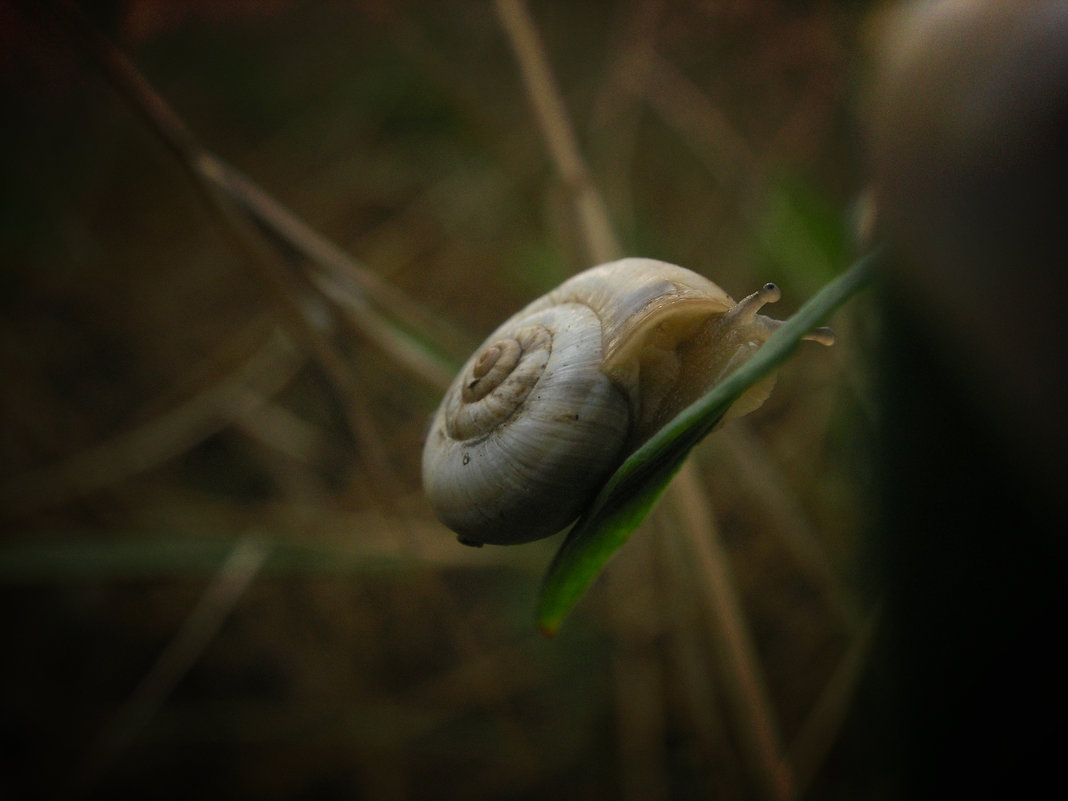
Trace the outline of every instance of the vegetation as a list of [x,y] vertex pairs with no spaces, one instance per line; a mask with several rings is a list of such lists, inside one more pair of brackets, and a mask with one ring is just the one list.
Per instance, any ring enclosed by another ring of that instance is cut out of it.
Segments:
[[851,98],[858,11],[839,4],[533,4],[531,21],[517,3],[282,3],[226,5],[120,2],[85,26],[66,3],[5,9],[3,168],[3,406],[7,433],[0,448],[0,576],[5,606],[4,768],[0,793],[271,798],[830,798],[879,787],[879,764],[860,737],[841,737],[870,641],[875,595],[862,561],[871,467],[866,444],[872,416],[865,352],[874,324],[861,295],[834,313],[835,348],[801,350],[781,366],[777,389],[763,409],[698,443],[667,499],[618,552],[551,641],[534,624],[544,575],[563,539],[510,548],[464,549],[434,520],[420,494],[418,468],[423,428],[452,369],[498,321],[569,274],[620,252],[668,260],[711,276],[736,298],[771,280],[784,290],[775,312],[787,317],[852,263],[851,211],[860,186]]

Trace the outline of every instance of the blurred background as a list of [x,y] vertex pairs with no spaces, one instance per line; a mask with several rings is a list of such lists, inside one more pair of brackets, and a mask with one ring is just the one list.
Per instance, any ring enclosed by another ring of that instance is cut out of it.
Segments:
[[[0,797],[10,798],[353,798],[893,798],[898,780],[871,721],[881,707],[866,654],[882,591],[872,558],[876,404],[871,353],[882,319],[864,294],[830,320],[839,337],[834,348],[804,347],[780,372],[777,389],[762,410],[713,434],[694,455],[717,561],[696,559],[667,509],[647,521],[552,640],[533,624],[539,583],[560,539],[509,548],[464,549],[433,517],[419,490],[422,433],[450,373],[503,318],[593,261],[573,200],[579,190],[554,165],[496,6],[490,3],[117,1],[81,4],[92,30],[66,4],[0,3],[2,307],[0,322],[2,682]],[[671,261],[710,276],[736,299],[773,280],[784,292],[772,315],[784,318],[850,263],[865,176],[859,124],[872,3],[734,1],[529,4],[587,168],[625,252]],[[349,258],[307,260],[270,227],[230,216],[135,99],[90,31],[101,30],[203,145]]]

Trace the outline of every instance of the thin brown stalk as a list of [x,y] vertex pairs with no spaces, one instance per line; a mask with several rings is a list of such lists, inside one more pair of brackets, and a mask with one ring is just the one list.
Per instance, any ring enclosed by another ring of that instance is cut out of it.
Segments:
[[676,497],[676,509],[683,514],[688,524],[682,526],[694,559],[694,568],[699,577],[697,584],[717,642],[722,644],[724,663],[723,677],[728,686],[727,695],[752,779],[768,799],[783,801],[795,797],[794,780],[790,765],[783,758],[782,742],[766,683],[729,568],[729,560],[719,540],[715,520],[694,471],[681,471],[667,492]]
[[496,0],[498,16],[512,46],[539,125],[554,163],[571,195],[592,265],[620,258],[622,250],[609,219],[604,201],[591,178],[578,146],[574,131],[549,65],[546,53],[528,10],[522,0]]
[[724,446],[724,453],[732,463],[732,468],[741,479],[760,492],[760,508],[775,520],[773,530],[798,567],[820,592],[826,604],[851,631],[859,625],[860,616],[833,565],[825,547],[817,538],[807,520],[807,516],[799,501],[788,489],[789,483],[758,438],[754,437],[744,421],[737,421],[718,434],[718,442]]
[[[202,153],[196,165],[200,175],[231,200],[265,232],[299,254],[310,268],[309,282],[327,299],[345,313],[342,319],[405,367],[432,386],[442,389],[451,380],[452,368],[399,332],[402,326],[444,346],[449,352],[461,352],[466,345],[450,328],[412,299],[389,284],[311,228],[247,177],[214,154]],[[379,310],[388,310],[388,316]]]
[[670,62],[654,52],[642,54],[645,79],[638,87],[651,107],[689,143],[692,151],[704,164],[713,178],[724,187],[736,188],[753,172],[757,162],[756,156],[747,142],[737,131],[720,109],[696,86]]
[[147,724],[152,720],[228,619],[269,555],[269,548],[250,536],[239,541],[178,632],[131,695],[116,711],[89,752],[73,789],[76,796],[90,793],[94,785],[134,741]]
[[668,798],[664,749],[666,721],[666,700],[663,693],[664,681],[663,666],[655,651],[650,649],[643,652],[627,652],[617,655],[613,660],[613,676],[616,699],[616,722],[619,744],[621,797],[627,801],[655,801]]
[[325,431],[306,421],[283,406],[261,398],[251,412],[235,420],[235,425],[248,436],[273,450],[305,465],[313,465],[329,454],[338,450],[337,445]]
[[768,155],[757,153],[718,106],[696,85],[669,61],[655,52],[641,53],[645,81],[633,84],[635,91],[640,91],[646,103],[667,125],[674,129],[712,179],[726,191],[735,195],[739,214],[748,222],[755,223],[756,212],[766,213],[772,203],[776,213],[789,222],[794,249],[803,242],[804,254],[800,261],[823,263],[827,260],[819,245],[813,239],[790,200],[778,192],[769,192],[762,181]]
[[[710,505],[692,463],[686,462],[668,492],[669,502],[677,512],[686,541],[692,545],[701,566],[698,581],[723,644],[728,677],[734,689],[734,708],[754,780],[768,797],[777,801],[793,798],[793,779],[781,756],[783,752],[766,686],[730,574],[728,556],[718,544]],[[497,7],[503,25],[508,32],[539,122],[556,165],[572,193],[588,249],[598,262],[620,257],[621,251],[607,216],[606,207],[581,158],[566,111],[550,71],[545,53],[526,7],[520,0],[498,0]],[[728,160],[738,155],[745,142],[734,142]]]
[[[367,481],[376,488],[379,502],[389,508],[384,521],[400,530],[402,543],[411,535],[409,521],[395,511],[393,494],[400,483],[394,479],[371,415],[348,364],[302,301],[324,297],[334,302],[346,296],[350,321],[375,321],[366,331],[372,340],[393,345],[401,339],[394,331],[391,337],[385,317],[370,315],[364,299],[371,294],[413,319],[410,308],[397,300],[397,296],[374,284],[322,240],[219,159],[207,151],[125,57],[87,25],[73,4],[61,4],[81,44],[85,46],[126,100],[143,115],[151,129],[177,157],[198,190],[262,281],[274,294],[279,318],[332,382],[366,468]],[[465,660],[477,660],[483,651],[475,632],[455,609],[447,587],[433,572],[419,588],[422,603],[433,605],[452,627],[450,632]],[[506,684],[499,675],[487,676],[486,710],[499,719],[503,735],[512,746],[516,764],[531,773],[538,768],[536,753],[529,745],[525,733],[513,726],[506,705]],[[439,368],[436,372],[411,357],[411,347],[393,347],[390,352],[433,384],[443,385],[448,377]],[[294,272],[293,266],[277,246],[280,241],[322,268],[312,276]],[[412,329],[421,330],[421,322],[412,322]]]
[[146,471],[182,453],[254,409],[256,405],[282,389],[296,373],[302,361],[285,336],[276,331],[255,352],[221,379],[215,381],[168,409],[157,413],[146,421],[56,463],[22,473],[0,486],[0,506],[8,515],[21,516],[84,496]]
[[[589,257],[596,264],[619,258],[622,252],[601,194],[592,180],[578,147],[571,122],[551,71],[541,39],[524,3],[519,0],[497,0],[498,15],[512,46],[538,122],[555,166],[570,194]],[[615,681],[619,747],[624,797],[655,798],[662,788],[665,699],[656,690],[662,686],[662,670],[658,660],[643,647],[623,652],[614,661],[613,677]],[[621,601],[620,587],[643,588],[654,596],[649,603],[640,605],[653,620],[644,625],[657,630],[662,624],[660,602],[649,582],[637,575],[617,575],[616,603]],[[623,640],[634,646],[633,636],[627,636],[628,624],[617,617],[623,612],[617,608],[615,627]],[[641,554],[639,543],[633,543],[638,552],[628,554],[630,559],[643,562],[652,557],[653,543]],[[616,566],[624,569],[627,563],[625,559]]]
[[247,258],[249,265],[274,296],[276,310],[282,323],[318,364],[338,395],[342,412],[357,446],[357,452],[367,467],[366,474],[379,503],[389,506],[393,503],[392,493],[397,484],[365,397],[360,391],[348,361],[321,330],[313,313],[301,302],[311,289],[289,270],[282,257],[257,224],[208,176],[221,162],[203,147],[194,135],[123,53],[89,23],[75,4],[61,0],[56,6],[77,42],[82,45],[127,102],[144,117],[150,128],[177,158],[206,203],[225,224],[224,231]]
[[868,615],[791,745],[788,754],[789,761],[794,767],[798,794],[802,795],[815,778],[837,740],[851,707],[858,686],[864,675],[881,617],[880,609]]
[[597,138],[599,160],[603,165],[603,183],[605,190],[613,199],[613,206],[619,218],[633,222],[635,203],[633,195],[632,171],[638,150],[641,117],[646,113],[642,87],[646,81],[647,62],[653,53],[653,32],[660,9],[658,4],[642,5],[631,22],[629,34],[613,49],[621,53],[613,65],[598,98],[593,102],[589,125],[591,139]]
[[625,799],[654,801],[666,797],[668,757],[666,751],[667,706],[661,636],[667,624],[661,584],[649,577],[660,573],[661,549],[657,539],[643,537],[631,541],[630,546],[614,563],[610,579],[609,616],[617,643],[612,662],[612,677],[615,694],[615,718],[619,755],[621,796]]
[[335,276],[315,274],[309,278],[323,296],[331,300],[338,309],[345,313],[341,319],[350,324],[364,337],[377,345],[380,349],[432,387],[441,390],[448,387],[453,377],[454,367],[435,357],[412,339],[398,336],[396,326],[369,307],[341,280]]
[[[670,619],[669,646],[672,650],[675,685],[684,699],[681,712],[694,735],[698,752],[703,758],[703,772],[719,787],[737,787],[744,779],[745,773],[735,764],[722,697],[725,688],[717,681],[715,660],[708,659],[708,628],[705,611],[693,602],[692,581],[672,581],[668,587]],[[692,571],[693,559],[687,546],[679,536],[671,536],[665,515],[655,519],[657,539],[664,541],[664,551],[670,573],[675,576],[688,576]],[[724,797],[735,797],[738,793],[724,792]],[[710,787],[707,795],[713,796]]]
[[[298,220],[261,193],[243,193],[255,200],[256,214],[269,231],[282,237],[289,245],[301,244],[315,263],[328,266],[331,270],[319,270],[309,278],[311,283],[338,307],[350,313],[346,319],[357,322],[362,333],[375,341],[433,385],[443,389],[452,379],[451,371],[429,358],[424,350],[401,338],[383,317],[371,313],[362,293],[352,291],[350,284],[361,274],[341,252],[324,240],[315,236]],[[532,773],[536,767],[536,757],[525,733],[515,726],[508,708],[507,679],[503,673],[493,670],[484,677],[482,702],[488,714],[497,720],[503,743],[509,747],[517,770]],[[466,661],[481,662],[483,650],[470,626],[457,611],[450,591],[437,574],[424,576],[416,592],[423,596],[422,602],[442,613],[454,642]],[[410,520],[390,509],[387,522],[400,529],[405,549],[412,544],[412,528]],[[396,486],[398,482],[388,478],[391,472],[385,465],[384,454],[377,454],[370,464],[380,483]],[[369,282],[367,274],[362,276],[361,288],[373,287],[379,295],[397,297],[398,293],[386,291],[384,283]],[[230,187],[241,186],[242,177],[230,170],[224,181]],[[215,160],[210,170],[223,182],[223,163]],[[410,304],[405,307],[417,326],[424,321]],[[358,414],[356,408],[349,408],[350,414]]]

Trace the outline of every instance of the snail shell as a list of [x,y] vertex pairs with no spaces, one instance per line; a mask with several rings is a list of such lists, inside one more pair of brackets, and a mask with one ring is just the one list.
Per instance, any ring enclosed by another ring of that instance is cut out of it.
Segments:
[[[763,305],[778,299],[780,290],[770,283],[737,304],[715,283],[685,268],[649,259],[629,258],[588,269],[521,310],[492,333],[461,370],[435,413],[423,451],[423,481],[426,494],[438,517],[467,544],[515,544],[548,536],[568,526],[627,454],[746,359],[768,338],[779,322],[756,313]],[[768,397],[774,380],[771,376],[755,385],[732,406],[728,416],[739,416],[756,408]],[[822,331],[812,337],[827,342],[829,334]]]

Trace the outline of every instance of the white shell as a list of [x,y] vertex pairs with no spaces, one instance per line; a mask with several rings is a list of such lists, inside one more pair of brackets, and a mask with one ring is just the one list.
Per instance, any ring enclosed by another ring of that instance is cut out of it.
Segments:
[[[762,304],[778,298],[778,290],[771,284],[737,304],[713,282],[687,269],[651,259],[630,258],[595,267],[573,277],[502,324],[467,362],[447,392],[432,421],[423,452],[423,482],[426,495],[439,518],[469,544],[513,544],[552,535],[573,521],[630,449],[704,391],[766,339],[777,322],[755,314]],[[747,410],[757,407],[771,389],[768,382],[745,403],[734,404]]]
[[[574,519],[596,486],[590,484],[590,476],[604,476],[614,465],[628,433],[630,412],[627,398],[600,369],[603,358],[601,326],[596,314],[587,306],[569,302],[558,307],[520,313],[500,327],[486,342],[493,343],[517,331],[538,331],[535,347],[525,352],[516,370],[496,389],[474,404],[464,404],[461,394],[478,354],[461,370],[435,416],[423,454],[424,489],[439,518],[467,543],[519,543],[556,533]],[[576,486],[589,487],[576,495]]]

